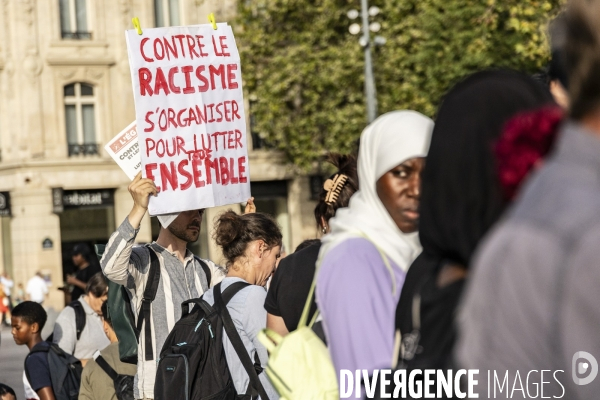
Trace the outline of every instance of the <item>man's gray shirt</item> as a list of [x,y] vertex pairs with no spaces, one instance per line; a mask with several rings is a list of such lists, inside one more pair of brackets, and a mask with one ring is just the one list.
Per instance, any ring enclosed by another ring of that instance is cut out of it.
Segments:
[[[480,369],[478,389],[483,397],[498,398],[530,398],[543,388],[539,396],[586,400],[600,397],[600,376],[588,385],[576,385],[573,376],[574,366],[585,367],[585,360],[574,354],[584,350],[600,361],[600,136],[573,122],[567,122],[561,130],[556,150],[542,169],[531,178],[521,196],[507,215],[487,237],[477,252],[459,316],[459,339],[456,349],[456,360],[462,368]],[[575,377],[586,377],[595,364],[587,361],[588,371]],[[507,385],[499,391],[507,370]],[[500,383],[494,385],[494,371]],[[492,381],[488,386],[488,370]]]
[[202,296],[205,290],[221,281],[225,275],[225,271],[211,261],[203,260],[211,270],[211,282],[206,282],[206,276],[200,264],[188,249],[183,264],[175,254],[154,242],[150,246],[152,250],[142,246],[134,246],[134,240],[138,231],[134,229],[126,217],[124,221],[110,238],[101,261],[101,266],[104,273],[111,281],[125,286],[132,295],[132,304],[136,318],[141,309],[143,295],[147,282],[150,264],[149,251],[156,251],[160,265],[160,280],[155,299],[151,304],[152,334],[152,343],[154,360],[144,360],[145,334],[140,334],[138,349],[138,371],[135,377],[134,395],[136,399],[147,398],[154,399],[154,386],[158,356],[169,333],[181,316],[181,302]]

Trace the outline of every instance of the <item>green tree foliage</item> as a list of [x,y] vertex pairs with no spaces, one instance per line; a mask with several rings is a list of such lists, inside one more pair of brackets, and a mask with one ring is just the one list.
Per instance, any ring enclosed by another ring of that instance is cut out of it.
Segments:
[[[360,8],[359,0],[240,0],[237,38],[241,54],[245,87],[250,99],[250,112],[253,117],[253,129],[279,150],[283,150],[292,162],[300,167],[306,167],[327,151],[350,152],[366,123],[364,96],[364,57],[356,37],[347,33],[351,22],[346,15],[347,10]],[[529,73],[537,71],[547,63],[549,54],[546,33],[547,22],[559,12],[564,0],[374,0],[369,3],[381,7],[381,14],[373,18],[382,24],[381,35],[387,38],[385,46],[373,48],[379,113],[400,109],[414,109],[433,117],[443,95],[452,85],[471,72],[490,67],[505,67],[518,69]]]

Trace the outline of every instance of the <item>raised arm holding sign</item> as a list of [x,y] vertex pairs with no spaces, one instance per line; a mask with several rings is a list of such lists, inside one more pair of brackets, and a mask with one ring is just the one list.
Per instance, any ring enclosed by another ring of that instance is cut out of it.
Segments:
[[216,31],[209,25],[147,29],[140,35],[133,29],[126,33],[134,91],[139,142],[144,176],[154,182],[159,193],[150,199],[149,210],[151,215],[162,214],[243,202],[250,197],[249,172],[240,59],[231,27],[225,24],[219,24]]

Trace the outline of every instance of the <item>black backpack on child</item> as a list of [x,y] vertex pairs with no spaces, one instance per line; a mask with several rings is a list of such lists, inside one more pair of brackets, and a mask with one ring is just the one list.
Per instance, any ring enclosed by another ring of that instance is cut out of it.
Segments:
[[[51,377],[52,387],[56,400],[77,400],[79,392],[82,372],[82,366],[80,361],[71,355],[63,351],[58,345],[50,343],[49,347],[39,348],[29,353],[25,360],[25,365],[29,355],[39,352],[46,352]],[[31,379],[25,367],[26,377],[30,383]]]
[[[235,282],[222,293],[220,283],[214,287],[214,306],[210,306],[203,298],[188,300],[182,304],[182,316],[167,338],[160,354],[154,390],[154,400],[168,400],[172,399],[191,400],[209,399],[214,400],[246,400],[257,399],[260,394],[261,400],[269,400],[258,375],[263,371],[258,356],[252,361],[236,329],[226,306],[234,295],[249,284],[245,282]],[[223,328],[226,333],[250,378],[249,384],[245,394],[238,395],[234,386],[226,358],[223,343]],[[190,305],[194,306],[190,312]]]
[[95,360],[96,362],[113,381],[116,395],[118,400],[134,400],[134,376],[118,374],[108,363],[100,354]]
[[[137,364],[138,358],[138,344],[143,322],[147,321],[144,332],[145,338],[145,343],[152,343],[151,328],[151,304],[155,298],[160,280],[160,263],[155,251],[151,249],[150,245],[146,245],[151,260],[148,275],[147,284],[143,296],[141,309],[136,324],[129,290],[123,286],[108,280],[108,312],[119,343],[120,360],[126,363]],[[207,283],[210,287],[211,275],[210,267],[199,258],[194,256],[201,266],[206,275]],[[154,356],[152,346],[145,346],[144,360],[154,360]],[[95,245],[96,255],[101,258],[105,249],[105,245]]]

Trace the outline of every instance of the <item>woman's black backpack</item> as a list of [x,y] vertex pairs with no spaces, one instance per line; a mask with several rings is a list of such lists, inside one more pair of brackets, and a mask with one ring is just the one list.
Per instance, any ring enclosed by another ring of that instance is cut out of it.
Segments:
[[[154,390],[154,400],[180,399],[185,400],[199,400],[204,399],[219,400],[256,399],[260,394],[261,400],[269,400],[258,377],[262,370],[258,356],[252,361],[234,325],[226,305],[237,292],[250,284],[243,282],[232,283],[221,295],[221,283],[214,287],[214,306],[210,306],[203,298],[188,300],[182,304],[182,317],[176,324],[164,343],[158,364]],[[223,332],[224,328],[250,378],[246,394],[238,395],[234,386],[227,362],[223,345]],[[190,305],[194,308],[189,312]]]

